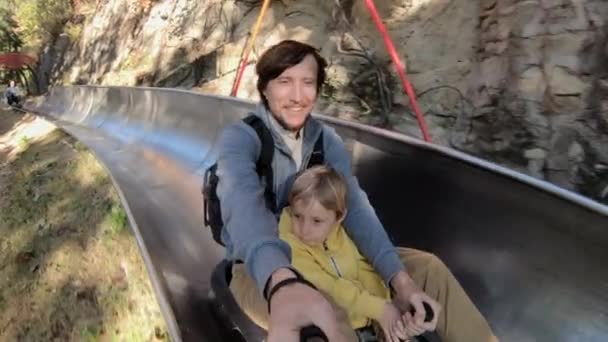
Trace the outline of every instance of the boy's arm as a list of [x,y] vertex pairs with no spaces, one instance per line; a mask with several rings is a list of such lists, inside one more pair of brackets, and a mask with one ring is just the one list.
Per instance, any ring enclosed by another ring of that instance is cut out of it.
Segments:
[[358,181],[352,171],[350,156],[347,152],[343,141],[332,128],[325,127],[324,133],[327,138],[325,145],[325,159],[327,163],[341,173],[347,182],[347,214],[344,223],[347,233],[364,256],[369,260],[373,267],[388,284],[397,273],[406,269],[399,257],[397,251],[389,238],[366,194],[359,185]]
[[377,321],[381,318],[385,305],[388,301],[379,296],[375,296],[370,293],[355,286],[351,281],[334,275],[326,271],[315,261],[311,255],[299,250],[293,250],[293,265],[303,277],[318,287],[318,289],[330,296],[338,305],[342,307],[348,312],[354,312]]
[[271,274],[279,268],[291,268],[290,255],[290,249],[288,245],[277,237],[277,222],[274,215],[266,206],[264,196],[264,188],[256,171],[256,162],[261,146],[255,131],[245,124],[240,122],[226,128],[222,133],[219,140],[218,173],[219,180],[217,194],[220,200],[224,226],[233,245],[233,257],[239,260],[243,260],[248,273],[256,282],[258,289],[262,294]]

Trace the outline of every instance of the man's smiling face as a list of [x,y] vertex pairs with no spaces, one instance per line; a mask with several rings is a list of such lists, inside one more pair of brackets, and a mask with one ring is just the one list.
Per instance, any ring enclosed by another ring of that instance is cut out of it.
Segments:
[[311,55],[307,55],[300,63],[286,69],[276,78],[269,81],[263,93],[266,98],[270,110],[279,123],[287,129],[293,131],[297,131],[305,124],[306,120],[312,111],[317,95],[317,70],[318,66],[315,58]]

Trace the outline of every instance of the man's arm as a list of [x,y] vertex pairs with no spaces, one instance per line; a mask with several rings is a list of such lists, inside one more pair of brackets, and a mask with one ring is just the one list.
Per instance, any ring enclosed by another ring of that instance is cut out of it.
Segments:
[[291,267],[289,246],[278,237],[276,216],[265,206],[264,188],[256,171],[256,161],[261,149],[261,144],[254,130],[245,124],[240,122],[226,128],[222,133],[219,140],[218,173],[219,181],[217,193],[220,200],[224,227],[228,233],[234,249],[234,257],[244,261],[247,271],[257,284],[258,288],[262,293],[271,274],[281,268]]
[[[325,158],[329,164],[338,170],[346,179],[348,187],[347,207],[348,211],[344,224],[349,235],[363,255],[369,260],[374,268],[381,276],[396,292],[396,298],[401,310],[408,310],[410,304],[416,309],[416,327],[426,331],[431,331],[435,329],[438,319],[438,314],[441,309],[439,304],[421,290],[407,273],[403,264],[399,258],[396,250],[378,218],[365,193],[360,187],[356,178],[352,172],[350,157],[341,138],[330,128],[326,128],[325,132],[328,139]],[[434,320],[427,323],[423,322],[425,312],[422,301],[429,303],[436,314]]]
[[361,252],[365,256],[387,284],[398,273],[406,269],[401,261],[395,248],[370,203],[366,194],[360,187],[358,181],[352,171],[350,156],[346,150],[344,143],[333,128],[325,126],[324,133],[326,138],[325,157],[326,162],[341,173],[347,182],[347,214],[344,225],[348,234]]

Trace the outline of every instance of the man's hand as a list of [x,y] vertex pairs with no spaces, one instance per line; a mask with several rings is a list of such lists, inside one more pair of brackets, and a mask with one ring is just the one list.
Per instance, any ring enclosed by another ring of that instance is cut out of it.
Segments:
[[[408,331],[414,331],[421,334],[427,331],[433,331],[436,329],[441,307],[436,301],[421,290],[416,285],[406,272],[402,271],[395,275],[391,281],[391,285],[395,291],[395,303],[404,315],[403,317]],[[429,322],[424,322],[426,312],[422,302],[427,302],[434,312],[433,319]],[[408,313],[412,306],[416,313],[413,317]]]
[[[324,298],[322,294],[307,285],[298,283],[294,283],[281,288],[275,293],[271,299],[270,308],[270,314],[268,334],[268,342],[300,342],[300,330],[304,327],[314,324],[322,330],[330,341],[343,342],[347,341],[338,327],[335,313],[331,304]],[[269,289],[282,280],[287,278],[296,277],[289,269],[279,269],[273,273]]]

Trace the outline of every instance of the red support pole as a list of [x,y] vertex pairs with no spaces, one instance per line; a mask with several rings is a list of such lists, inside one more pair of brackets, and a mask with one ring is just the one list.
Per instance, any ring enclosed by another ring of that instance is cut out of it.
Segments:
[[429,142],[431,141],[426,124],[415,98],[415,94],[411,85],[406,76],[404,68],[392,41],[378,13],[373,0],[366,0],[365,3],[380,33],[383,37],[386,48],[396,68],[402,83],[404,89],[410,100],[410,103],[415,113],[420,128],[425,141]]

